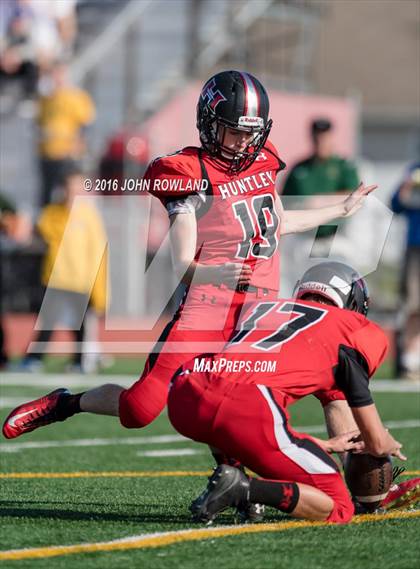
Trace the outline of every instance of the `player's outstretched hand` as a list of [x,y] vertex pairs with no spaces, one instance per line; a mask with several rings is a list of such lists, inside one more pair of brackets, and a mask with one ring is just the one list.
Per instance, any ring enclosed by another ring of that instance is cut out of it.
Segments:
[[249,284],[252,276],[252,270],[250,266],[246,264],[238,263],[227,263],[221,267],[221,282],[234,289],[238,284]]
[[365,186],[363,182],[361,182],[357,189],[350,194],[343,202],[344,212],[343,217],[348,217],[352,215],[359,210],[362,206],[367,196],[379,186],[375,185]]

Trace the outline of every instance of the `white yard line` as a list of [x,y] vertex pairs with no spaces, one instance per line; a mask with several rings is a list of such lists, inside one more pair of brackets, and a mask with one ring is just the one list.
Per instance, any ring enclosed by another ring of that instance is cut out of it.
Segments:
[[373,379],[370,383],[370,387],[371,391],[379,393],[394,393],[392,392],[401,393],[420,393],[420,381],[398,380],[393,379],[389,380],[377,380]]
[[[220,538],[237,535],[271,532],[275,533],[295,529],[313,527],[326,527],[328,522],[314,522],[302,520],[304,521],[285,521],[277,523],[269,523],[226,526],[216,526],[194,529],[188,529],[154,533],[144,534],[116,539],[111,541],[101,542],[82,543],[70,545],[57,545],[0,551],[0,560],[9,560],[36,559],[66,555],[86,553],[97,553],[101,551],[111,552],[115,551],[162,547],[183,542]],[[412,519],[420,517],[420,512],[415,510],[408,512],[389,512],[382,515],[369,514],[353,518],[351,524],[378,523],[392,519]]]
[[107,438],[94,438],[62,440],[40,441],[32,441],[16,443],[4,443],[0,444],[0,452],[17,452],[22,450],[46,448],[71,447],[109,446],[116,445],[138,445],[163,444],[175,442],[184,442],[189,440],[180,435],[174,434],[166,435],[143,437]]
[[[385,427],[392,429],[401,429],[416,428],[420,427],[420,420],[412,419],[413,420],[391,421],[385,421]],[[293,424],[293,429],[298,431],[312,433],[322,433],[327,431],[325,425],[305,426],[301,426],[295,427]]]
[[[48,387],[55,388],[63,386],[71,388],[78,387],[93,387],[110,382],[118,384],[124,387],[129,387],[139,378],[134,375],[93,375],[71,374],[43,374],[13,373],[9,372],[1,374],[0,381],[0,387],[5,386],[15,387],[24,386],[29,386],[35,388],[42,387]],[[401,393],[420,393],[420,382],[403,380],[378,380],[372,379],[370,386],[372,391],[382,393],[390,393],[394,392]]]
[[[178,434],[169,434],[165,435],[136,437],[108,438],[78,439],[62,440],[40,441],[34,441],[11,443],[4,443],[0,444],[0,452],[7,452],[11,453],[26,450],[45,448],[76,447],[106,446],[117,445],[138,445],[163,444],[175,442],[184,442],[190,440]],[[414,419],[401,421],[391,421],[385,422],[386,426],[392,429],[401,429],[416,428],[420,427],[420,420]],[[293,426],[293,428],[299,432],[318,433],[326,432],[325,425],[315,425],[313,426]]]
[[93,387],[111,382],[116,383],[124,387],[128,387],[134,383],[140,375],[136,376],[126,375],[94,375],[72,374],[16,373],[9,372],[7,373],[2,373],[0,379],[0,387],[11,386],[9,387],[29,386],[33,388],[44,387],[48,387],[55,388],[64,386],[69,388],[78,387]]
[[180,448],[178,449],[166,449],[160,450],[142,451],[136,452],[136,456],[156,458],[157,457],[166,457],[183,456],[187,456],[203,454],[208,454],[207,449],[206,451],[197,449],[189,448]]

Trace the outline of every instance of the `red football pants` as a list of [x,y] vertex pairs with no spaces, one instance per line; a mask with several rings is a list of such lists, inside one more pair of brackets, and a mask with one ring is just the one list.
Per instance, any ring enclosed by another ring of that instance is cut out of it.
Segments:
[[316,487],[334,499],[334,508],[327,521],[338,523],[348,523],[354,514],[354,506],[343,479],[334,460],[318,446],[309,435],[295,432],[289,425],[289,416],[283,405],[283,395],[279,390],[260,385],[235,383],[218,378],[209,380],[205,373],[184,372],[175,377],[169,393],[168,402],[169,418],[176,430],[184,436],[217,448],[224,452],[227,456],[232,456],[258,475],[266,479],[301,483]]
[[128,428],[140,428],[146,426],[160,414],[166,405],[169,384],[176,371],[186,362],[202,353],[216,353],[220,352],[234,330],[245,303],[255,301],[258,297],[262,300],[277,299],[277,292],[260,289],[256,292],[238,293],[223,286],[219,287],[212,285],[201,285],[190,288],[186,297],[172,320],[163,331],[153,351],[148,358],[143,372],[139,380],[121,394],[119,402],[119,415],[122,425]]

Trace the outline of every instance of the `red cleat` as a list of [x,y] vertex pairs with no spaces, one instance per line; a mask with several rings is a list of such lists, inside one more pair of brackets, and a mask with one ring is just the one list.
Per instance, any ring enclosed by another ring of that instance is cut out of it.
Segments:
[[9,414],[4,423],[2,431],[4,436],[9,439],[15,438],[23,434],[57,421],[64,421],[69,415],[63,412],[62,403],[64,398],[71,394],[67,389],[60,388],[38,399],[21,405],[17,407]]
[[391,510],[408,508],[420,500],[420,478],[413,478],[392,486],[386,498],[382,502],[380,508],[387,511]]

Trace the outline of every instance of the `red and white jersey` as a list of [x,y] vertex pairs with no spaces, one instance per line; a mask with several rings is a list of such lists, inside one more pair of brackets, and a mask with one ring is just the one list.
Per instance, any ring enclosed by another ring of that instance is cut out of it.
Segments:
[[[389,343],[384,332],[376,325],[359,313],[309,301],[286,300],[252,303],[238,324],[238,329],[221,353],[208,358],[209,364],[200,367],[204,371],[214,370],[208,374],[210,379],[213,373],[235,383],[248,383],[259,384],[278,389],[284,394],[284,404],[287,405],[313,393],[325,404],[334,399],[349,399],[348,390],[355,406],[369,404],[362,399],[366,396],[367,380],[384,360]],[[359,370],[364,370],[361,384],[357,386]],[[348,386],[347,380],[357,384]],[[241,361],[245,367],[240,372]],[[186,366],[191,370],[191,361]]]
[[196,147],[188,147],[174,154],[157,159],[149,166],[144,178],[150,182],[149,192],[159,198],[170,212],[170,203],[194,195],[200,197],[199,206],[196,210],[197,222],[197,236],[196,261],[205,264],[222,264],[228,262],[243,262],[250,265],[253,269],[252,285],[278,291],[279,269],[279,258],[278,245],[280,229],[280,222],[275,208],[276,182],[277,173],[285,167],[273,145],[267,142],[254,163],[244,171],[237,173],[230,173],[223,170],[211,156],[203,150]]

